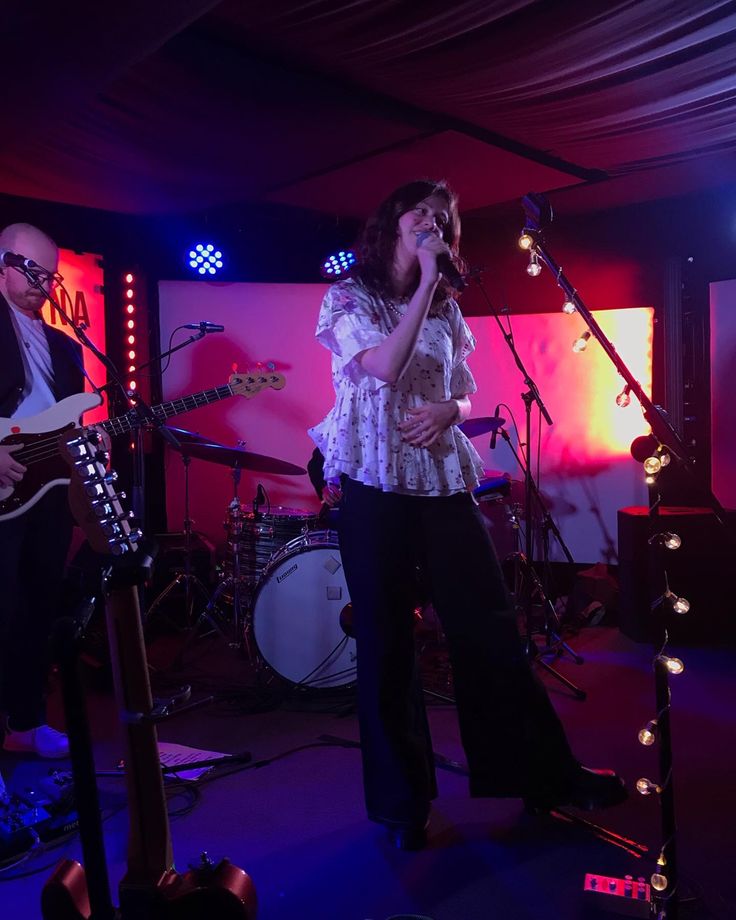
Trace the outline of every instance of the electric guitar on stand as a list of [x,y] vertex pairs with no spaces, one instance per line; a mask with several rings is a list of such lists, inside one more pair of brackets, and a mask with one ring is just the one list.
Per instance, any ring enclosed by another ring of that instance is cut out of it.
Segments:
[[125,772],[129,815],[127,871],[119,886],[120,906],[115,908],[110,897],[89,732],[82,695],[74,686],[74,674],[65,676],[64,693],[85,870],[79,862],[64,858],[57,866],[42,892],[42,916],[46,920],[191,920],[210,917],[214,920],[253,920],[256,916],[256,893],[249,875],[225,859],[216,864],[203,855],[199,866],[181,874],[174,869],[167,808],[136,586],[143,580],[152,560],[143,549],[141,532],[133,528],[106,467],[107,459],[98,431],[77,428],[60,442],[60,452],[68,466],[70,505],[93,549],[112,560],[105,573],[107,600],[106,610],[116,701],[126,736]]
[[[0,445],[8,447],[23,444],[22,448],[13,452],[14,459],[26,466],[27,470],[20,482],[8,487],[0,487],[0,521],[20,516],[54,485],[69,485],[69,471],[64,459],[60,438],[79,426],[82,414],[101,404],[101,397],[95,393],[81,393],[70,396],[35,416],[16,419],[0,419]],[[163,421],[169,418],[235,395],[251,398],[263,388],[282,389],[286,381],[282,374],[266,370],[247,374],[236,373],[230,376],[228,384],[151,407],[155,419]],[[124,434],[140,424],[141,420],[134,408],[122,415],[95,424],[112,436]]]

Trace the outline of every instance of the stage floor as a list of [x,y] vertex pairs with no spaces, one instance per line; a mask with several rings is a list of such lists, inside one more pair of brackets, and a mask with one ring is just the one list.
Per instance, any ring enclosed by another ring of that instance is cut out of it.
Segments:
[[[454,707],[428,697],[440,792],[433,808],[428,849],[414,854],[390,849],[382,829],[364,819],[357,726],[350,689],[328,695],[303,694],[274,696],[267,688],[254,689],[248,662],[215,637],[194,643],[179,674],[169,671],[172,639],[154,641],[150,650],[157,687],[192,682],[195,697],[223,692],[228,698],[160,725],[160,739],[212,751],[252,753],[251,765],[217,769],[186,791],[171,789],[172,824],[176,865],[182,872],[205,850],[214,859],[225,855],[251,875],[259,895],[258,920],[380,920],[409,916],[432,920],[520,920],[594,917],[581,894],[585,873],[649,878],[660,844],[658,800],[633,793],[627,803],[614,809],[584,816],[650,849],[644,858],[604,841],[581,825],[525,815],[519,800],[472,800],[468,798]],[[732,818],[736,814],[734,673],[731,648],[675,648],[670,652],[684,659],[687,670],[672,681],[675,772],[683,917],[724,919],[736,916],[732,875],[736,849]],[[640,775],[657,779],[657,750],[639,745],[636,732],[655,715],[651,647],[632,642],[612,626],[583,628],[570,642],[586,660],[582,667],[560,660],[559,668],[588,692],[587,701],[578,701],[552,679],[544,677],[580,760],[589,765],[616,768],[632,786]],[[40,887],[59,858],[81,856],[77,837],[61,847],[38,855],[0,877],[0,900],[5,918],[40,918]],[[116,886],[125,869],[127,816],[122,779],[100,779],[110,877]],[[113,769],[124,753],[111,693],[98,688],[89,694],[98,770]],[[69,766],[0,753],[0,768],[11,791],[34,785],[49,769]],[[432,688],[440,689],[446,677],[433,661]],[[58,697],[52,699],[58,726]]]

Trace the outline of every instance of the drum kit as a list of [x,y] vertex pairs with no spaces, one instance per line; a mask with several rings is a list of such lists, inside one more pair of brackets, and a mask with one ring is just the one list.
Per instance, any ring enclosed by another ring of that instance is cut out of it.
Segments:
[[[184,464],[184,504],[185,566],[149,606],[147,620],[177,585],[185,587],[187,623],[192,627],[187,645],[204,632],[215,631],[228,645],[242,650],[257,674],[267,672],[297,686],[312,689],[350,687],[355,681],[356,644],[350,633],[351,608],[336,532],[319,528],[317,514],[300,509],[271,505],[261,484],[250,506],[241,501],[238,492],[242,471],[290,476],[306,474],[306,469],[280,459],[213,442],[194,432],[168,427],[179,445],[178,450]],[[229,467],[234,489],[224,520],[226,538],[219,583],[212,595],[190,570],[192,523],[189,512],[189,464],[193,458]],[[489,471],[474,493],[483,510],[513,502],[513,483],[508,474]],[[459,427],[471,438],[498,430],[505,420],[490,417],[469,419]],[[195,619],[194,604],[197,593],[204,606]],[[514,524],[518,507],[506,512]]]
[[[178,585],[185,587],[187,623],[192,627],[185,648],[198,636],[213,630],[230,646],[242,649],[257,674],[269,672],[292,684],[311,689],[348,687],[355,681],[355,643],[344,624],[350,622],[349,598],[335,531],[317,529],[318,514],[283,506],[272,507],[261,484],[250,507],[240,501],[238,491],[242,471],[280,475],[304,475],[307,470],[287,461],[210,441],[197,433],[170,427],[184,464],[184,508],[185,566],[149,606],[147,620]],[[234,492],[226,512],[224,523],[226,538],[219,583],[211,596],[190,569],[192,522],[189,512],[189,464],[193,458],[229,467]],[[196,619],[193,614],[196,593],[205,604]]]

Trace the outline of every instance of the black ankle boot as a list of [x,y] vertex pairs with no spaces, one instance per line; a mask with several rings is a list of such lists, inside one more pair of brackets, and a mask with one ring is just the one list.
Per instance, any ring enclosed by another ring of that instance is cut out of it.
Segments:
[[628,795],[623,779],[611,770],[597,770],[578,765],[572,776],[557,789],[524,797],[525,809],[531,814],[541,814],[562,806],[569,806],[589,811],[615,806],[625,801]]
[[392,847],[402,850],[411,851],[417,851],[422,849],[426,846],[428,841],[427,829],[429,821],[422,824],[418,824],[394,825],[387,828],[389,841]]

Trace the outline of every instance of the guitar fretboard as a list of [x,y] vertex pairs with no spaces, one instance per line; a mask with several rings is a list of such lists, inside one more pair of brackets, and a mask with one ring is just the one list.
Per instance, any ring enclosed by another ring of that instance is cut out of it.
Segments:
[[[222,386],[157,405],[152,407],[152,411],[155,417],[162,420],[226,398],[233,395],[232,387],[227,384]],[[98,424],[110,435],[118,435],[127,433],[138,422],[139,417],[134,409],[124,415],[106,420]]]

